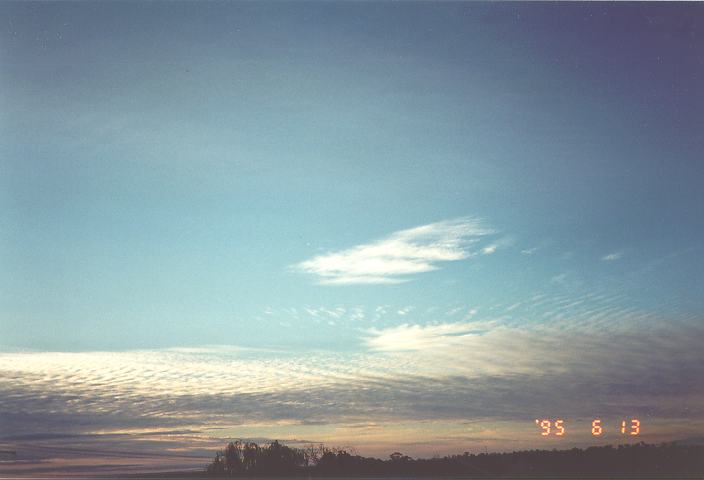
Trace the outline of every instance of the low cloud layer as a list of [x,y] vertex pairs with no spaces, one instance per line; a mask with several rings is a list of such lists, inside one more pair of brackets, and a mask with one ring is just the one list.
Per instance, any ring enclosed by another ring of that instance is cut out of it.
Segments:
[[704,399],[703,370],[698,342],[704,332],[692,322],[667,324],[615,322],[621,311],[589,326],[576,321],[558,326],[522,326],[491,322],[464,322],[429,325],[406,325],[367,331],[365,341],[369,351],[356,353],[323,353],[249,358],[240,353],[224,353],[224,349],[183,351],[154,351],[111,353],[17,353],[0,355],[0,422],[3,426],[3,436],[54,431],[84,433],[156,428],[201,429],[209,427],[286,422],[334,423],[358,421],[489,417],[512,421],[550,409],[564,415],[590,415],[594,409],[614,411],[637,408],[659,416],[676,417]]
[[[86,459],[113,458],[124,472],[128,459],[144,471],[172,465],[199,465],[226,437],[294,438],[368,447],[376,434],[375,454],[408,442],[409,423],[427,445],[442,441],[444,449],[462,451],[468,443],[489,442],[497,448],[533,445],[532,418],[558,416],[572,420],[598,415],[602,418],[641,416],[648,428],[642,438],[648,442],[689,437],[704,426],[699,406],[704,402],[704,365],[700,345],[704,332],[701,317],[645,312],[625,305],[618,295],[590,294],[579,297],[540,295],[494,308],[490,316],[467,306],[441,314],[438,321],[414,322],[413,308],[404,309],[403,324],[358,327],[360,349],[353,351],[282,352],[221,346],[118,352],[17,352],[0,354],[0,449],[18,450],[25,462],[0,465],[0,474],[60,472],[63,462],[76,466]],[[322,307],[314,312],[345,320],[346,309]],[[143,455],[134,455],[136,442],[147,449]]]
[[[480,238],[493,232],[475,219],[464,217],[456,219],[438,222],[396,232],[383,239],[367,244],[359,245],[348,249],[317,256],[297,264],[293,268],[298,271],[318,276],[321,284],[336,285],[359,284],[382,284],[407,282],[410,275],[432,271],[438,269],[441,262],[455,261],[465,259],[471,256],[469,246],[477,242]],[[489,248],[495,250],[496,246],[486,246]]]

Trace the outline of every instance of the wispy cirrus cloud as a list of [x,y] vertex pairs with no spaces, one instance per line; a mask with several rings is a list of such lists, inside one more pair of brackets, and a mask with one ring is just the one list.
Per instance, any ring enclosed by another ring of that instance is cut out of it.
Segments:
[[500,239],[485,246],[481,250],[484,255],[489,255],[497,252],[497,250],[512,246],[514,244],[514,240],[510,237],[505,237]]
[[622,258],[623,254],[623,252],[613,252],[602,257],[601,260],[603,261],[610,262],[618,260]]
[[318,276],[321,284],[334,285],[365,284],[393,284],[409,281],[409,275],[427,272],[438,269],[438,263],[467,259],[472,255],[468,247],[479,241],[480,237],[494,233],[494,231],[482,225],[481,221],[466,216],[455,219],[442,221],[395,232],[386,237],[371,243],[359,245],[351,248],[314,257],[293,266],[294,270]]

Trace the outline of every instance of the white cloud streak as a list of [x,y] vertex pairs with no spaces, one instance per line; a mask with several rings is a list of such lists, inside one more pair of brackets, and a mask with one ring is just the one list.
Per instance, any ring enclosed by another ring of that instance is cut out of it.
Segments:
[[606,255],[602,257],[602,261],[605,261],[610,262],[618,260],[623,257],[623,253],[621,252],[615,252]]
[[496,252],[498,248],[499,247],[495,244],[492,244],[482,248],[482,253],[486,255],[492,254]]
[[318,276],[321,284],[334,285],[369,284],[395,284],[409,281],[409,275],[437,270],[440,262],[456,261],[468,258],[472,255],[469,249],[470,245],[479,241],[480,237],[493,233],[491,229],[484,227],[479,220],[465,217],[442,221],[396,232],[378,241],[360,245],[344,250],[317,256],[292,266],[294,270]]
[[512,246],[514,244],[514,240],[510,237],[505,237],[486,246],[481,250],[484,255],[489,255],[495,253],[497,250]]

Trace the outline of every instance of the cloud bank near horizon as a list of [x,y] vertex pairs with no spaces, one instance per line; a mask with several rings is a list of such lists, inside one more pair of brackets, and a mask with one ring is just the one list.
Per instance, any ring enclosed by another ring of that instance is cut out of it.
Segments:
[[[405,324],[358,326],[360,348],[354,351],[281,351],[220,345],[114,352],[0,352],[0,446],[30,454],[25,463],[13,465],[17,473],[59,472],[68,465],[94,468],[106,457],[118,471],[159,469],[198,465],[228,438],[236,437],[331,443],[365,447],[365,455],[402,447],[406,453],[422,455],[428,444],[448,451],[489,444],[496,448],[532,447],[531,419],[556,415],[569,419],[639,415],[648,420],[649,432],[641,438],[647,441],[664,441],[693,436],[704,426],[704,416],[694,413],[704,400],[704,367],[698,341],[704,334],[700,316],[669,316],[623,306],[619,295],[591,295],[574,298],[537,295],[483,315],[473,307],[471,316],[452,310],[442,313],[435,322],[417,323],[412,310]],[[135,440],[147,450],[135,455]],[[423,444],[408,442],[414,435],[425,440]]]
[[[454,219],[441,221],[395,232],[388,236],[372,243],[363,244],[347,249],[316,256],[291,267],[296,271],[318,276],[321,284],[330,285],[375,284],[391,284],[407,282],[410,275],[437,270],[439,263],[462,260],[472,256],[469,246],[477,242],[481,237],[495,233],[492,229],[485,227],[480,220],[469,217],[462,217]],[[491,245],[484,248],[491,250],[484,253],[493,253],[497,246]]]
[[[499,421],[519,421],[527,416],[555,412],[572,417],[594,414],[595,407],[603,414],[633,413],[634,409],[653,417],[670,418],[691,414],[704,398],[704,386],[697,380],[704,375],[704,369],[698,342],[704,335],[699,317],[670,318],[614,305],[610,299],[593,297],[587,304],[579,299],[552,301],[536,296],[533,302],[559,316],[569,313],[571,319],[558,323],[515,319],[500,313],[493,317],[421,324],[413,323],[359,330],[361,349],[347,352],[320,351],[303,353],[256,351],[221,346],[140,351],[64,353],[54,352],[0,353],[0,423],[4,426],[1,437],[57,431],[78,434],[153,429],[206,429],[258,425],[324,425],[366,422],[441,421],[491,417]],[[516,311],[513,304],[504,310]]]

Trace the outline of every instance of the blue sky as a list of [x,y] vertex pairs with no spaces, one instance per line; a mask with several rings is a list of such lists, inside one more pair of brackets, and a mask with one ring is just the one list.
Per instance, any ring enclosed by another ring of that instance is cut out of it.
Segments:
[[[232,416],[208,400],[186,427],[202,433],[214,426],[269,438],[303,435],[334,440],[349,438],[362,417],[397,427],[412,421],[447,422],[436,429],[445,433],[458,418],[533,419],[539,398],[517,400],[492,413],[499,392],[526,390],[516,376],[550,384],[563,375],[587,389],[577,371],[603,387],[593,401],[571,411],[575,418],[614,404],[614,415],[634,404],[614,390],[613,375],[584,345],[628,366],[620,373],[651,372],[654,377],[620,383],[651,396],[632,408],[686,423],[689,414],[670,410],[664,392],[680,391],[682,409],[702,398],[701,355],[696,353],[704,306],[702,241],[704,115],[701,6],[694,4],[627,4],[165,3],[2,3],[0,9],[0,243],[0,337],[9,383],[0,387],[26,401],[60,377],[68,395],[84,393],[82,407],[34,405],[35,412],[61,411],[31,426],[18,403],[3,400],[12,429],[89,435],[126,427],[99,416],[103,392],[88,387],[102,379],[150,402],[143,380],[163,374],[164,391],[187,392],[194,378],[138,366],[143,354],[196,376],[211,362],[242,361],[253,386],[286,384],[275,392],[295,404],[301,382],[312,382],[321,398],[344,399],[362,383],[361,372],[382,377],[388,409],[307,409],[288,419],[271,399],[258,411]],[[398,383],[419,357],[430,370],[417,372],[443,386],[448,396],[405,398]],[[477,442],[508,450],[515,445],[485,431],[469,440],[445,435],[447,452]],[[562,339],[547,359],[533,348],[542,333]],[[400,427],[370,450],[382,452],[404,435]],[[221,406],[245,393],[214,389]],[[276,430],[281,423],[318,425],[318,430]],[[688,436],[686,429],[662,427],[659,438]],[[85,428],[60,427],[76,416],[85,419]],[[182,427],[185,408],[171,412],[173,425]],[[309,359],[319,357],[329,368],[309,370]],[[49,357],[56,371],[34,369]],[[510,350],[520,353],[507,366],[501,359]],[[135,425],[159,426],[135,414]],[[122,384],[120,371],[130,371],[135,379]],[[101,371],[78,367],[106,363]],[[452,408],[460,402],[474,405],[466,410]],[[653,352],[654,335],[664,344]],[[623,342],[616,351],[608,338]]]

